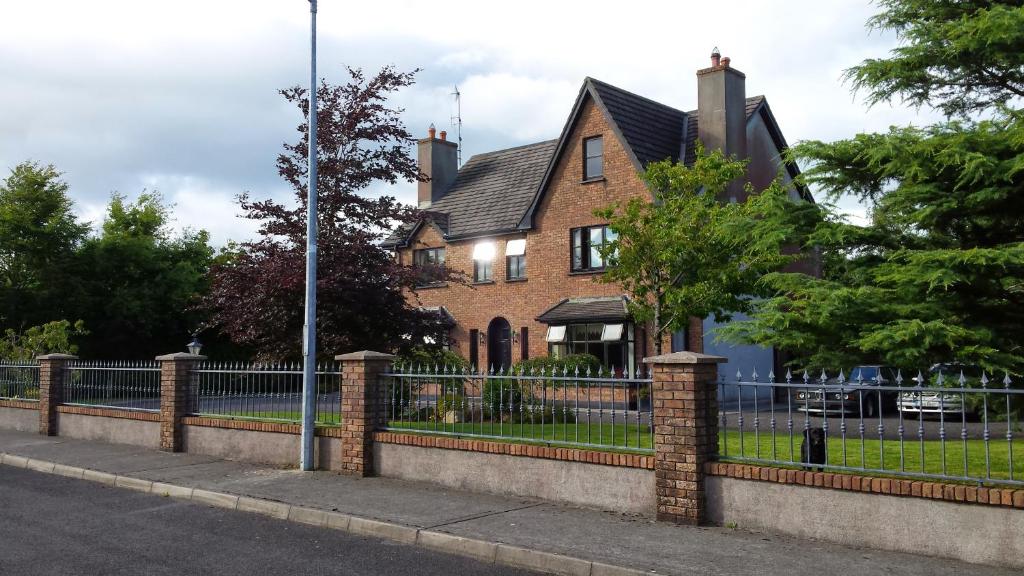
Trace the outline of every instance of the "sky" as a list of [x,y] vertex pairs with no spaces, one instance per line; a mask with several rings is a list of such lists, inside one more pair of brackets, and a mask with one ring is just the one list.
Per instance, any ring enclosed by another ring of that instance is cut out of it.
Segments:
[[[711,2],[636,0],[629,2],[582,1],[501,3],[457,0],[360,2],[319,0],[318,65],[320,76],[340,84],[347,80],[344,66],[362,67],[369,73],[391,63],[404,70],[420,68],[416,85],[394,96],[413,135],[422,137],[431,123],[453,135],[454,85],[462,92],[464,160],[477,153],[558,137],[584,78],[590,76],[683,110],[696,107],[696,70],[708,66],[711,49],[717,46],[747,78],[747,95],[765,94],[787,140],[832,140],[892,126],[933,122],[939,115],[892,104],[869,108],[842,83],[843,70],[869,57],[882,57],[897,43],[893,35],[867,31],[865,21],[877,10],[867,0],[798,0]],[[45,2],[0,1],[0,175],[25,159],[55,165],[62,173],[81,219],[99,225],[112,192],[134,198],[143,191],[159,191],[174,208],[175,228],[206,228],[215,244],[254,237],[256,224],[238,217],[237,193],[288,201],[293,194],[276,173],[275,160],[284,142],[296,141],[300,114],[276,92],[282,88],[309,82],[309,13],[307,0],[177,0],[173,2],[49,0]],[[388,194],[414,204],[415,184],[370,187],[365,194]],[[852,200],[840,205],[856,217],[864,211]]]

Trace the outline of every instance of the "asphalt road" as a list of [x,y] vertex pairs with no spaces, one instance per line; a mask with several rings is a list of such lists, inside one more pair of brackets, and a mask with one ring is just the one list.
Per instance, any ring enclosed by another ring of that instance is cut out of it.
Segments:
[[228,511],[63,477],[0,466],[0,575],[198,575],[202,574],[259,576],[265,574],[336,575],[507,575],[531,573],[395,543],[238,512]]

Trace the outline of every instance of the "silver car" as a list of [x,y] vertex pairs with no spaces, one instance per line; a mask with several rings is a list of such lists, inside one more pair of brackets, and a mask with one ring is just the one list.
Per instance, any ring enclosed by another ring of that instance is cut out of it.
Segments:
[[[938,414],[959,416],[965,412],[964,400],[962,394],[954,392],[943,392],[938,383],[938,378],[941,373],[944,379],[943,384],[952,384],[958,387],[957,380],[963,367],[959,365],[947,364],[936,364],[930,368],[921,389],[912,389],[900,393],[897,405],[898,410],[906,416],[914,416],[932,414]],[[918,385],[918,377],[913,377],[914,384]]]

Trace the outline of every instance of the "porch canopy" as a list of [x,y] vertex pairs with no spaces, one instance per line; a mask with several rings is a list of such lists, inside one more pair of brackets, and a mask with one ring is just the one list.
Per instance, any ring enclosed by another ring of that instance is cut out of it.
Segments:
[[565,298],[548,309],[536,318],[539,322],[550,325],[561,325],[581,323],[625,323],[631,320],[627,307],[628,299],[624,296],[604,296],[598,297]]
[[601,331],[600,341],[618,341],[624,337],[624,327],[630,320],[627,305],[628,300],[623,296],[613,296],[611,297],[591,297],[563,299],[540,315],[536,320],[549,325],[546,339],[549,343],[566,342],[568,338],[566,326],[579,325],[594,326]]

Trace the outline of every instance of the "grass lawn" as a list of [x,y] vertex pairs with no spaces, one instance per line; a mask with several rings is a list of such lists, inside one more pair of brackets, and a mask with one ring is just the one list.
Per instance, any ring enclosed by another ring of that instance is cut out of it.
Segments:
[[[268,421],[301,424],[301,412],[290,410],[277,411],[237,412],[232,413],[211,415],[208,417],[217,418],[223,418],[245,420]],[[341,422],[340,414],[336,412],[318,413],[316,420],[316,425],[333,426],[338,426]]]
[[[922,463],[922,442],[904,441],[902,452],[898,441],[867,439],[862,444],[859,438],[847,436],[844,454],[842,438],[830,437],[828,441],[828,461],[830,465],[882,471],[935,474],[986,478],[986,452],[983,440],[967,440],[967,458],[965,471],[964,444],[959,439],[946,441],[944,455],[941,443],[936,440],[923,442],[923,468]],[[574,443],[590,445],[598,450],[652,450],[652,438],[646,427],[633,424],[561,423],[530,424],[489,422],[456,423],[392,421],[390,427],[426,434],[441,432],[449,435],[490,436],[489,440],[572,447]],[[796,435],[791,440],[788,435],[778,434],[773,445],[771,434],[746,432],[741,436],[737,431],[719,434],[719,451],[723,459],[755,458],[785,462],[799,461],[801,437]],[[988,462],[993,480],[1010,479],[1010,452],[1007,442],[1000,438],[989,442]],[[301,413],[293,411],[270,411],[256,414],[237,414],[232,417],[299,422]],[[1024,439],[1015,442],[1013,448],[1014,479],[1024,479]],[[339,413],[322,413],[317,421],[317,425],[338,426],[341,422]]]
[[[964,443],[959,439],[946,441],[944,454],[940,441],[904,441],[902,451],[903,458],[901,467],[901,447],[898,441],[867,439],[851,438],[847,436],[844,455],[842,437],[829,437],[827,445],[829,465],[912,473],[941,474],[986,478],[986,452],[983,440],[968,440],[966,447],[966,471],[964,459]],[[800,461],[801,436],[793,436],[792,452],[789,435],[777,435],[773,446],[771,434],[761,433],[757,439],[752,432],[745,432],[742,437],[735,431],[720,435],[719,453],[724,459],[757,458],[781,461]],[[1009,446],[1003,438],[990,441],[988,458],[992,479],[1010,479]],[[1024,480],[1024,441],[1016,441],[1013,446],[1013,479]]]
[[602,425],[593,422],[588,426],[587,422],[546,424],[483,422],[464,423],[412,422],[390,422],[391,427],[418,432],[441,432],[451,435],[475,435],[500,436],[497,441],[524,441],[530,443],[541,443],[571,447],[571,443],[598,445],[603,449],[613,449],[617,448],[633,450],[643,449],[650,450],[652,446],[651,434],[645,426],[617,424],[613,426],[609,423]]

